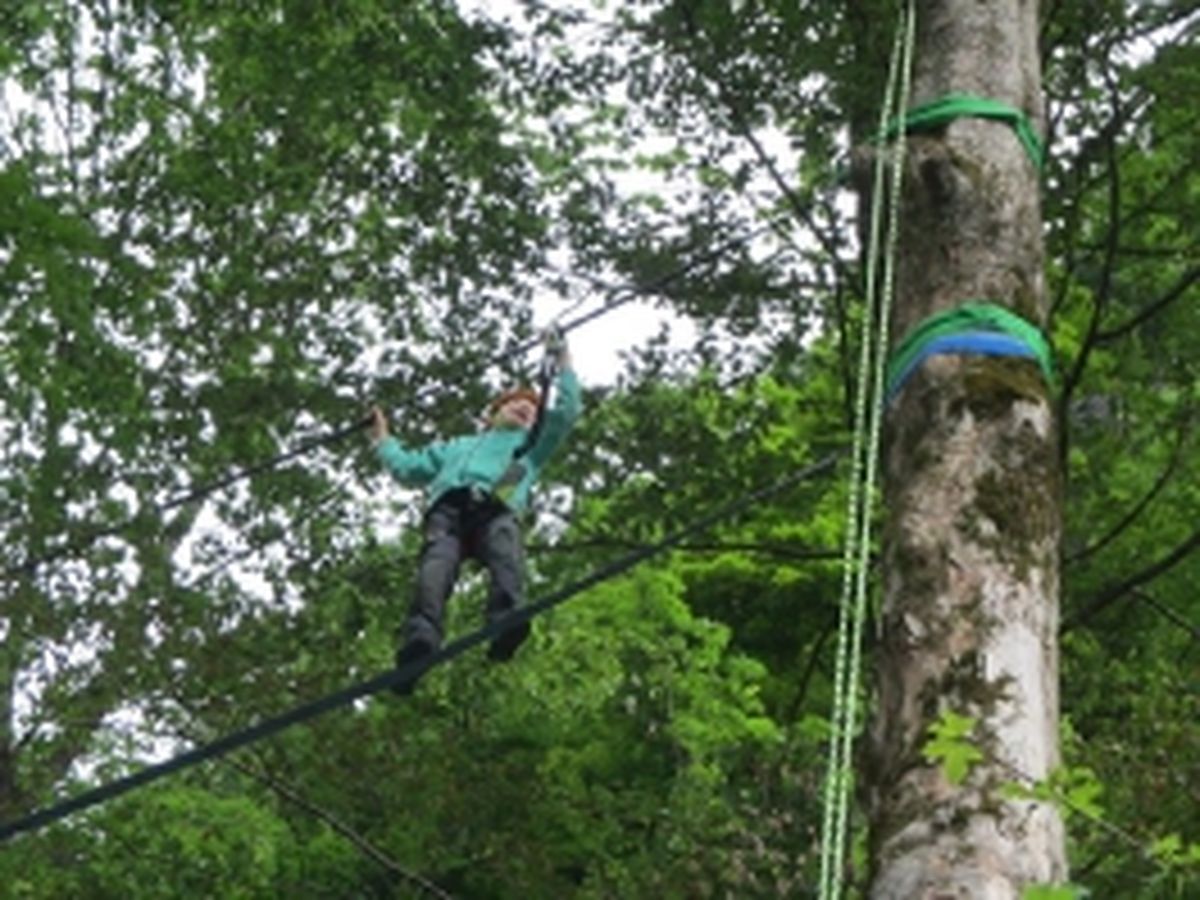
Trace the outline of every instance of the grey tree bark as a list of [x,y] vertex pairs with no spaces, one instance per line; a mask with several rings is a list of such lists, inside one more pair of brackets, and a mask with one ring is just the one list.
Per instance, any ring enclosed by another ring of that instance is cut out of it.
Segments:
[[[1067,881],[1062,820],[1047,804],[1005,799],[1005,784],[1045,778],[1058,763],[1058,551],[1061,509],[1057,432],[1049,389],[1035,363],[1022,359],[942,356],[926,361],[893,402],[885,419],[883,640],[877,654],[877,710],[868,737],[866,785],[871,822],[873,866],[871,896],[877,900],[1018,898],[1025,886]],[[1046,317],[1038,173],[1010,126],[964,117],[937,134],[909,136],[892,332],[894,342],[930,314],[973,301],[996,302],[1041,325]],[[920,104],[954,91],[1008,102],[1041,122],[1037,0],[925,0],[919,3],[912,103]],[[946,710],[976,719],[971,741],[985,755],[961,785],[952,784],[921,754],[931,726]]]

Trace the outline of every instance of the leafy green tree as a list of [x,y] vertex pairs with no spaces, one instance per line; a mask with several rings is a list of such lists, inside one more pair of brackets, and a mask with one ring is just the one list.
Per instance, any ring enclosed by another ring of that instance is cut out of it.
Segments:
[[[550,587],[845,442],[862,291],[861,220],[849,199],[876,113],[892,32],[892,2],[667,0],[639,5],[518,4],[501,11],[432,0],[280,3],[40,0],[0,8],[0,281],[0,529],[0,818],[6,820],[146,755],[145,743],[114,744],[121,729],[202,741],[387,666],[415,555],[413,497],[386,489],[371,458],[350,442],[320,447],[191,503],[188,492],[355,422],[372,399],[392,409],[394,428],[413,441],[463,429],[500,379],[517,375],[537,296],[602,300],[623,283],[696,327],[692,347],[658,334],[629,356],[613,387],[591,392],[588,416],[547,483],[532,526],[534,587]],[[642,571],[546,617],[518,667],[490,672],[468,658],[431,677],[408,707],[379,701],[305,725],[216,767],[0,848],[0,865],[41,897],[74,890],[65,858],[96,884],[133,894],[132,865],[106,834],[212,850],[221,866],[181,865],[178,875],[232,894],[544,896],[803,896],[812,883],[844,485],[806,483]],[[1063,381],[1054,396],[1065,480],[1062,555],[1064,784],[1099,784],[1102,823],[1066,809],[1072,879],[1099,896],[1186,896],[1195,889],[1196,657],[1195,407],[1195,4],[1058,0],[1039,5],[1049,151],[1042,191],[1050,333]],[[861,815],[852,863],[856,889],[867,866]],[[222,810],[239,826],[216,836],[197,828]],[[454,628],[474,625],[469,583]]]

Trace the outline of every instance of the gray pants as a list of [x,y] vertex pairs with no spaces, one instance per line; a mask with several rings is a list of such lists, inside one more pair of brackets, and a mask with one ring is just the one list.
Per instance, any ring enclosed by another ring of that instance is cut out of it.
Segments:
[[463,560],[473,558],[482,563],[489,572],[490,582],[486,613],[489,623],[500,618],[522,602],[524,587],[524,558],[519,527],[513,512],[494,496],[459,488],[443,495],[427,513],[424,520],[424,539],[416,581],[415,593],[403,634],[405,642],[421,641],[436,649],[442,642],[445,604],[453,589]]

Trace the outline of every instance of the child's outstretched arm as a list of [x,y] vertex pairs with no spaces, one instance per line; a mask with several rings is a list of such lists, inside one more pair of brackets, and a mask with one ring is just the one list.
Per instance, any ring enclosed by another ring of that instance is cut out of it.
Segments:
[[442,445],[436,442],[417,449],[407,448],[389,432],[386,418],[378,406],[371,409],[371,422],[369,434],[379,460],[398,482],[408,486],[418,487],[426,485],[435,478],[442,465]]
[[569,352],[564,341],[559,352],[555,402],[545,413],[545,420],[536,441],[528,454],[532,463],[540,468],[562,442],[581,413],[582,407],[581,388],[576,374],[572,368]]

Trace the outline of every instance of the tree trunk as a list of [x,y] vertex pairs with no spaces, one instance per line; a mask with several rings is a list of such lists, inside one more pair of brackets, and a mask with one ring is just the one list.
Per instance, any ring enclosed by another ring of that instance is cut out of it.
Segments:
[[[918,898],[1018,898],[1025,885],[1066,882],[1063,827],[1053,806],[1004,798],[1004,785],[1045,778],[1058,762],[1057,642],[1061,484],[1051,392],[1035,362],[1012,358],[937,356],[927,360],[893,400],[886,418],[883,637],[878,656],[878,709],[870,731],[867,779],[874,867],[871,897],[903,900]],[[1012,128],[1000,122],[962,117],[940,133],[910,136],[901,222],[892,345],[928,315],[974,301],[1001,304],[1041,326],[1046,318],[1038,173]],[[1005,102],[1041,121],[1037,0],[925,0],[919,4],[912,105],[963,92]],[[961,784],[953,784],[921,754],[931,727],[946,711],[975,719],[969,741],[984,755]]]

